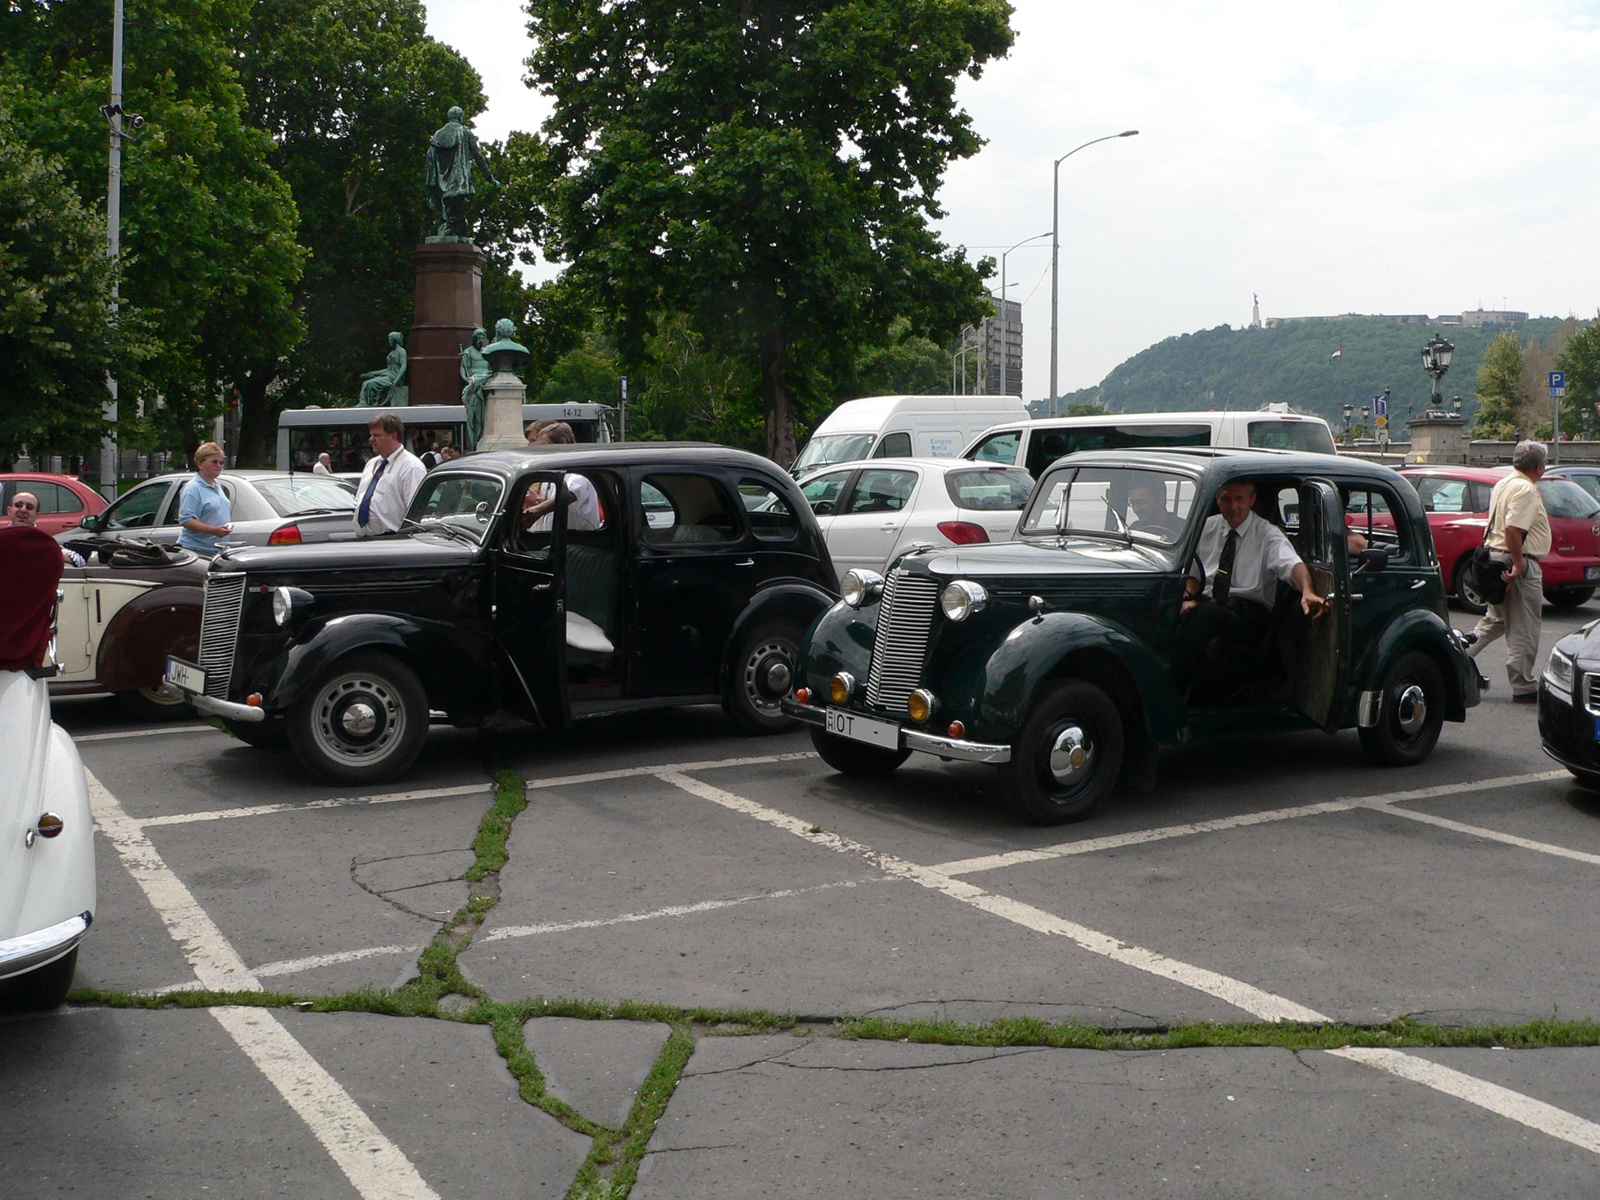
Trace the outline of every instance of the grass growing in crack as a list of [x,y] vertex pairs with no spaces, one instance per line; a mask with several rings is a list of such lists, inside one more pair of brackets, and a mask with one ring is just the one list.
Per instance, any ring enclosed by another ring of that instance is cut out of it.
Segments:
[[[597,1139],[589,1157],[580,1169],[568,1194],[568,1200],[618,1200],[629,1195],[637,1176],[639,1165],[659,1120],[664,1113],[694,1049],[694,1035],[687,1026],[681,1024],[674,1027],[650,1072],[637,1093],[618,1147],[614,1142]],[[609,1177],[602,1177],[601,1169],[608,1164],[613,1165]]]
[[495,801],[483,819],[472,845],[477,860],[464,876],[470,881],[477,881],[502,870],[508,858],[507,846],[512,826],[517,816],[526,808],[527,801],[524,782],[515,772],[503,766],[496,766],[492,771],[496,784]]

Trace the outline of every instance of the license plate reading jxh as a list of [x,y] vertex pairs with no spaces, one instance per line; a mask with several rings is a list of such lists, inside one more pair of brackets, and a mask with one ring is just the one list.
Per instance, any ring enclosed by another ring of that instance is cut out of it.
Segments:
[[169,657],[166,661],[164,676],[165,682],[193,693],[203,695],[205,690],[205,673],[202,669],[177,659]]
[[872,719],[853,713],[829,707],[826,714],[827,720],[826,727],[829,732],[839,736],[893,750],[898,750],[900,729],[893,723]]

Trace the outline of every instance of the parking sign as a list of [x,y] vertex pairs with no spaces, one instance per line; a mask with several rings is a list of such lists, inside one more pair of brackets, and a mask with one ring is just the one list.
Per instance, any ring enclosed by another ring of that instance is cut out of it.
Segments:
[[1549,393],[1552,398],[1561,398],[1564,394],[1564,371],[1550,371],[1548,375],[1548,383]]

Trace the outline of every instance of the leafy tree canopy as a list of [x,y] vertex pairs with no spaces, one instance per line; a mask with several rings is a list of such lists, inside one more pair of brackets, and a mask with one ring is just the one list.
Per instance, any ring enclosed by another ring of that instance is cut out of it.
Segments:
[[539,160],[552,191],[552,250],[611,323],[624,361],[639,362],[659,312],[681,312],[715,348],[758,363],[767,452],[784,463],[795,454],[792,402],[804,412],[829,402],[832,381],[847,378],[859,351],[904,314],[918,333],[942,336],[980,318],[986,305],[981,274],[928,227],[940,213],[933,197],[948,163],[974,154],[981,142],[954,100],[955,84],[1010,48],[1009,5],[1002,0],[841,0],[805,5],[766,0],[714,5],[677,0],[528,0],[531,82],[556,100]]
[[1524,355],[1522,346],[1514,333],[1506,331],[1499,334],[1490,345],[1477,372],[1476,389],[1479,405],[1473,427],[1474,437],[1496,440],[1513,440],[1517,438],[1523,411],[1528,399],[1524,383]]

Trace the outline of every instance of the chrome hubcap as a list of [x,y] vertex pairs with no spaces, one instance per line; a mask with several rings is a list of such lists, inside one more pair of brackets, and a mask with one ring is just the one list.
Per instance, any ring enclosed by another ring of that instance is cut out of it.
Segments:
[[345,765],[360,766],[384,760],[405,736],[408,718],[399,696],[385,679],[348,674],[331,681],[314,699],[311,726],[318,750],[332,760]]
[[1075,725],[1066,728],[1057,735],[1049,756],[1049,770],[1058,784],[1069,785],[1087,774],[1092,761],[1093,751],[1083,730]]
[[370,703],[359,701],[351,704],[345,708],[340,718],[342,728],[346,735],[358,739],[368,737],[377,727],[378,715]]
[[1408,736],[1413,736],[1425,725],[1427,717],[1427,703],[1425,693],[1419,685],[1411,684],[1399,690],[1396,698],[1395,707],[1396,721],[1401,732]]
[[746,696],[752,706],[763,714],[779,712],[781,699],[787,694],[793,681],[793,647],[783,642],[773,640],[756,646],[746,661],[743,673],[743,683]]

